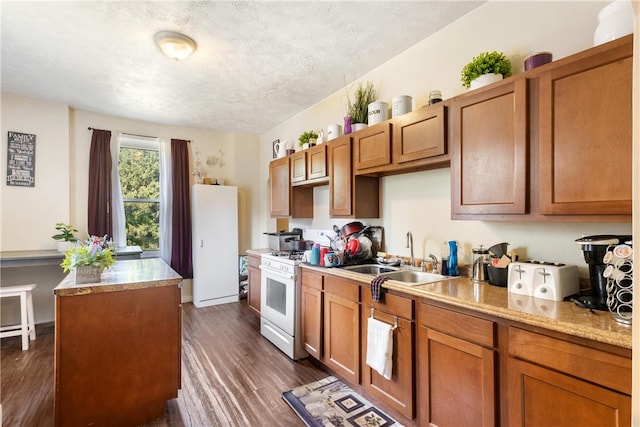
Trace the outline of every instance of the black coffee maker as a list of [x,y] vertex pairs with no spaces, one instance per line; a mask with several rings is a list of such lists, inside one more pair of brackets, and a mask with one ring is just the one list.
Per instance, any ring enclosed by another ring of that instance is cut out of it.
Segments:
[[607,304],[606,279],[603,275],[606,265],[603,259],[610,245],[614,246],[632,239],[632,235],[593,235],[576,239],[576,243],[581,245],[583,252],[584,258],[589,267],[591,290],[591,294],[580,296],[577,299],[590,308],[598,310],[608,310]]

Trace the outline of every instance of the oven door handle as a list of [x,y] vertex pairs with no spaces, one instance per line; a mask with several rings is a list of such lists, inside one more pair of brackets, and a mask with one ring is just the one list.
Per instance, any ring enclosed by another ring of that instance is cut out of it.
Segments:
[[264,272],[285,279],[290,280],[294,280],[296,276],[293,274],[272,268],[264,265],[260,265],[259,268]]

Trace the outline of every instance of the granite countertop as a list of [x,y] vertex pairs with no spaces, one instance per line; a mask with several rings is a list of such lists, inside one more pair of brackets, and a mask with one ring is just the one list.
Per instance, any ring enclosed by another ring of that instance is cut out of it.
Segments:
[[117,261],[108,269],[103,272],[99,283],[81,284],[75,284],[75,272],[69,273],[54,289],[54,295],[59,296],[75,296],[95,293],[110,292],[166,286],[176,286],[182,281],[182,277],[178,274],[159,258],[140,259]]
[[255,255],[259,256],[266,253],[270,253],[274,252],[272,249],[264,248],[260,249],[250,249],[246,250],[246,253],[250,255]]
[[[413,296],[444,302],[454,306],[470,309],[493,316],[588,339],[629,349],[632,349],[632,327],[616,322],[607,311],[596,311],[592,313],[588,310],[577,307],[573,302],[551,301],[509,293],[506,288],[497,287],[484,283],[475,283],[467,277],[458,277],[421,285],[408,285],[398,281],[388,280],[383,283],[383,288],[400,292]],[[327,268],[301,264],[301,268],[306,268],[360,282],[369,285],[374,276],[351,272],[338,268]]]

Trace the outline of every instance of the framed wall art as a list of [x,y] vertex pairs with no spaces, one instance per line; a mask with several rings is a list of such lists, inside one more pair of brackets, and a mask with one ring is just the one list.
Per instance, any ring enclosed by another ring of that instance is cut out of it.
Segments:
[[6,185],[11,186],[35,187],[35,153],[36,135],[9,131],[8,134],[7,159],[7,168]]

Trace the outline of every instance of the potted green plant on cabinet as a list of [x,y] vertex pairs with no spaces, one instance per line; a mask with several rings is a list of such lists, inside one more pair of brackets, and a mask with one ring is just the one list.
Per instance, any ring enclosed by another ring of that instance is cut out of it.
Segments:
[[306,131],[302,134],[299,137],[299,145],[302,149],[306,149],[314,145],[318,137],[318,135],[315,131],[311,130],[313,131]]
[[353,103],[347,93],[347,104],[348,116],[351,117],[352,127],[353,131],[356,131],[367,126],[368,122],[368,105],[376,100],[376,92],[372,82],[368,80],[367,84],[359,83],[354,92],[354,99]]
[[492,51],[494,52],[484,52],[475,57],[462,69],[461,76],[461,81],[466,88],[475,89],[502,79],[511,76],[512,72],[512,66],[510,60],[501,52]]

